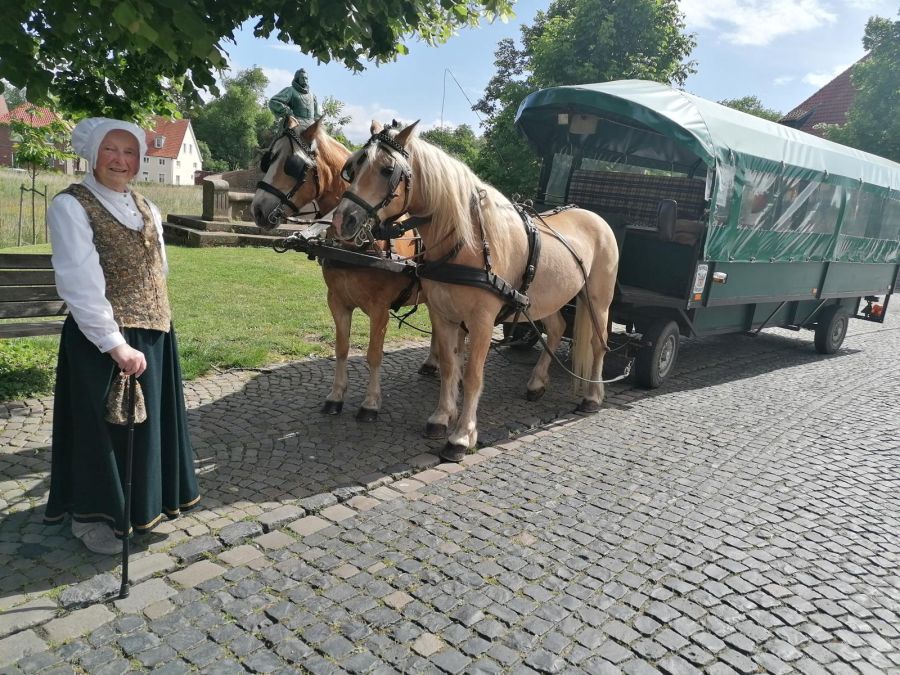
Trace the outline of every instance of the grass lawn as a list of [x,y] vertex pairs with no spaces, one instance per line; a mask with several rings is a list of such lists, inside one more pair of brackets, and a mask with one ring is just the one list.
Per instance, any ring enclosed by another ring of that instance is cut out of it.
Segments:
[[[215,368],[256,367],[315,354],[328,355],[333,353],[334,328],[326,302],[326,288],[318,265],[299,253],[276,254],[272,249],[238,248],[214,248],[198,249],[169,246],[167,250],[170,266],[169,287],[185,379],[192,379]],[[37,337],[0,340],[0,400],[17,400],[52,392],[58,337]],[[356,312],[351,340],[354,346],[363,347],[367,342],[368,320],[361,312]],[[387,342],[428,339],[411,328],[398,329],[394,320],[388,328]],[[428,329],[427,312],[423,307],[412,319],[415,325]],[[47,252],[50,248],[45,245],[12,249],[5,252]]]

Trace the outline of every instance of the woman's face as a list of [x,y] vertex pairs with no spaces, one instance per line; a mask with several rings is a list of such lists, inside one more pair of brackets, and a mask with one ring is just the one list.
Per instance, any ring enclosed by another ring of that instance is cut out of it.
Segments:
[[139,145],[137,139],[129,132],[117,129],[106,134],[99,147],[96,165],[94,169],[94,176],[102,185],[116,191],[124,192],[127,184],[137,173],[139,166]]

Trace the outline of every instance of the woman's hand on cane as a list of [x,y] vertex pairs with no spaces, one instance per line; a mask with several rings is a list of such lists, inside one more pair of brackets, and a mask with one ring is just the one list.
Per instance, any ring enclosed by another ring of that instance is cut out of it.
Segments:
[[147,364],[145,356],[143,353],[131,347],[127,344],[122,344],[109,351],[109,355],[113,358],[123,374],[139,376],[146,370]]

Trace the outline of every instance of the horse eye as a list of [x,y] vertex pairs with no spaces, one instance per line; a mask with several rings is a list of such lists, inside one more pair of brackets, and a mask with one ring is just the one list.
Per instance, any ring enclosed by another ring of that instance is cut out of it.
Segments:
[[341,177],[344,181],[349,183],[353,182],[354,173],[349,162],[342,167]]
[[380,172],[382,176],[388,177],[392,176],[394,172],[394,167],[395,166],[391,165],[381,167]]

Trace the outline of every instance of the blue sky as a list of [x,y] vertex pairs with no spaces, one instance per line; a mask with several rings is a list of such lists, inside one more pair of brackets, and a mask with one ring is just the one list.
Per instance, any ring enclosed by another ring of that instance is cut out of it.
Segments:
[[[687,79],[685,90],[713,101],[756,94],[766,106],[786,113],[863,55],[862,40],[866,20],[873,15],[897,19],[897,1],[873,0],[680,0],[689,32],[696,34],[697,46],[691,56],[697,63],[697,72]],[[371,67],[356,75],[337,63],[320,64],[293,46],[252,37],[252,21],[245,25],[234,43],[225,43],[233,71],[259,65],[270,79],[269,95],[288,85],[296,68],[307,68],[311,87],[321,101],[328,94],[343,102],[353,120],[344,130],[354,142],[367,138],[370,119],[412,121],[420,118],[424,128],[465,123],[479,130],[479,118],[468,103],[477,101],[494,72],[494,52],[498,42],[505,37],[519,38],[521,23],[531,24],[537,11],[548,8],[550,0],[522,0],[515,4],[516,19],[465,30],[440,47],[430,47],[413,39],[407,42],[410,53],[393,63]]]

